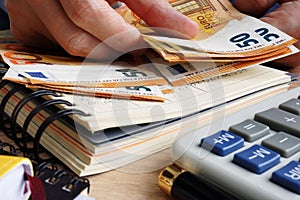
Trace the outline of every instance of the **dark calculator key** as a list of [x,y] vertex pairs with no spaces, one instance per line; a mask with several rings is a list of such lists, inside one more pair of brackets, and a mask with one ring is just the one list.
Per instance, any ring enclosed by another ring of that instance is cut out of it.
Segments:
[[299,99],[294,98],[290,100],[279,105],[279,108],[286,111],[290,112],[297,115],[300,115],[300,99]]
[[251,142],[252,142],[270,133],[269,131],[269,127],[263,124],[250,119],[248,119],[238,124],[236,124],[230,127],[229,130],[229,131],[238,135],[244,138],[246,141]]
[[289,134],[282,132],[280,132],[262,141],[262,145],[277,152],[283,157],[289,157],[300,151],[300,139],[296,137]]
[[254,120],[258,121],[269,126],[273,130],[286,132],[293,135],[297,137],[300,137],[300,116],[290,113],[276,108],[272,108],[265,111],[255,114]]

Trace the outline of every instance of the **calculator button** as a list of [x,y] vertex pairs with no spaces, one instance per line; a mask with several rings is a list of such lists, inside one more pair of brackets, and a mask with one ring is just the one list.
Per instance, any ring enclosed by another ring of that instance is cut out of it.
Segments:
[[265,125],[255,121],[248,119],[238,124],[234,125],[229,128],[229,132],[235,133],[236,134],[244,138],[246,141],[251,142],[252,142],[270,133],[269,131],[269,127]]
[[290,163],[278,170],[274,172],[273,173],[271,179],[273,182],[294,192],[298,194],[300,194],[300,162],[295,161],[291,161]]
[[207,150],[208,150],[220,156],[225,156],[238,149],[244,146],[244,140],[243,138],[239,136],[224,130],[222,130],[208,137],[202,139],[200,145]]
[[234,157],[233,162],[236,164],[257,174],[260,174],[264,172],[272,167],[276,165],[280,162],[280,155],[277,153],[265,147],[256,144],[241,152],[235,154]]
[[283,157],[289,157],[294,154],[300,151],[300,139],[296,137],[283,132],[279,132],[271,137],[266,139],[262,141],[262,145],[277,152]]
[[292,99],[281,104],[279,106],[280,109],[290,112],[297,115],[300,115],[300,99],[292,98],[294,99]]
[[258,113],[255,114],[254,120],[255,120],[267,125],[272,129],[278,131],[283,131],[294,135],[298,137],[300,137],[300,116],[298,116],[288,112],[274,108],[272,108],[265,111]]

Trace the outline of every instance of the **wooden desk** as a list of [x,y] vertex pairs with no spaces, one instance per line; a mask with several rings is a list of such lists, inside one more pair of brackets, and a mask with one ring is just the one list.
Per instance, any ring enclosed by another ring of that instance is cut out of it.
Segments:
[[138,200],[142,199],[149,200],[170,200],[171,198],[167,196],[164,192],[160,190],[157,184],[158,177],[161,169],[171,163],[169,149],[168,149],[124,167],[104,173],[88,177],[89,181],[90,179],[91,187],[90,196],[100,200],[114,200],[118,199],[127,200]]
[[[157,184],[157,179],[161,169],[166,166],[171,162],[170,154],[170,150],[168,149],[161,152],[125,167],[98,175],[90,176],[89,179],[91,182],[91,190],[90,195],[98,200],[114,200],[118,199],[127,200],[138,200],[142,199],[149,200],[172,200],[164,192],[160,190]],[[286,70],[292,73],[300,74],[300,61],[299,63],[299,67],[289,68],[280,68]]]

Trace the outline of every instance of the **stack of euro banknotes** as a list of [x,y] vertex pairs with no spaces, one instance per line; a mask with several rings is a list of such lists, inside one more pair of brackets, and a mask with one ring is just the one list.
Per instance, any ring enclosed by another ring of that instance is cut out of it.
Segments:
[[35,88],[44,88],[57,91],[111,98],[118,98],[151,101],[164,101],[164,93],[172,92],[172,88],[205,80],[256,65],[294,54],[299,51],[294,45],[297,40],[274,27],[256,18],[243,14],[236,10],[228,0],[168,0],[174,8],[199,24],[200,32],[194,39],[187,39],[166,35],[159,34],[124,5],[117,9],[118,13],[129,23],[141,30],[144,40],[151,46],[151,50],[138,58],[117,59],[112,62],[90,60],[64,55],[55,55],[30,49],[19,44],[2,39],[0,51],[2,58],[10,67],[3,79],[9,80],[24,84],[28,87]]

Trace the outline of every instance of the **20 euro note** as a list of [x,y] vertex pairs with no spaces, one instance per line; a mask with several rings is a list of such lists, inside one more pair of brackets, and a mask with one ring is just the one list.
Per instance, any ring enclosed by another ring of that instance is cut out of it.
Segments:
[[154,101],[165,102],[165,94],[172,93],[172,88],[167,85],[161,86],[133,86],[129,87],[107,88],[81,87],[75,86],[59,86],[43,84],[42,85],[36,84],[31,84],[29,80],[19,74],[10,67],[4,76],[3,79],[12,81],[17,83],[26,85],[26,87],[34,89],[46,89],[59,92],[91,96],[97,97],[108,98],[120,99],[137,100],[150,101]]
[[89,61],[85,61],[81,58],[66,56],[60,56],[45,54],[38,52],[31,52],[33,51],[19,44],[0,44],[0,53],[4,61],[19,74],[27,78],[31,84],[43,84],[59,86],[97,87],[105,88],[133,86],[140,86],[163,85],[167,84],[167,82],[162,76],[151,70],[151,63],[147,63],[140,65],[135,65],[126,61],[118,61],[111,63]]

